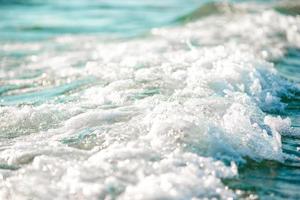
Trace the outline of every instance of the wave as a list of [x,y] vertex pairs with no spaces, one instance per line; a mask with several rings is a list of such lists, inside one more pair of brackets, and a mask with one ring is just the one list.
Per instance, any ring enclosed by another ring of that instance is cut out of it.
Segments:
[[[50,91],[55,97],[46,101],[43,94],[40,102],[16,101],[9,105],[0,104],[0,131],[6,133],[0,139],[0,158],[1,166],[0,198],[5,199],[14,198],[103,199],[107,198],[132,199],[144,199],[241,198],[245,193],[228,188],[223,181],[233,180],[239,176],[241,167],[249,162],[271,161],[282,164],[289,159],[298,160],[282,150],[282,135],[291,133],[291,118],[276,115],[286,112],[286,99],[295,99],[300,90],[298,85],[282,76],[271,61],[283,58],[289,48],[300,48],[299,17],[286,16],[269,9],[256,12],[237,12],[230,15],[216,15],[177,27],[153,29],[149,37],[118,41],[107,41],[94,37],[59,37],[54,40],[30,44],[6,44],[2,50],[8,52],[13,51],[21,46],[28,51],[32,49],[34,53],[25,55],[21,59],[27,63],[13,69],[1,69],[0,74],[4,83],[19,86],[19,92],[33,94],[32,90]],[[92,77],[95,81],[87,85],[72,85],[71,89],[61,90],[62,86]],[[37,70],[44,72],[26,79],[20,78],[22,73]],[[4,93],[6,97],[0,96],[2,101],[14,95],[9,90]],[[28,92],[28,87],[21,88],[22,85],[31,85]],[[4,61],[9,64],[13,62],[8,59]]]
[[275,2],[267,4],[263,3],[259,6],[256,4],[249,4],[249,2],[244,3],[235,4],[228,2],[209,2],[202,5],[195,10],[176,19],[175,21],[181,23],[186,23],[196,21],[206,17],[217,15],[226,15],[240,13],[247,13],[251,12],[254,13],[261,12],[261,10],[266,9],[272,9],[280,13],[287,15],[291,15],[296,16],[300,14],[300,4],[294,1],[278,1],[280,2]]
[[210,2],[201,6],[197,9],[183,16],[180,17],[175,21],[180,22],[184,22],[184,23],[198,20],[202,18],[214,15],[226,14],[231,13],[238,12],[239,10],[237,7],[230,3],[211,2]]

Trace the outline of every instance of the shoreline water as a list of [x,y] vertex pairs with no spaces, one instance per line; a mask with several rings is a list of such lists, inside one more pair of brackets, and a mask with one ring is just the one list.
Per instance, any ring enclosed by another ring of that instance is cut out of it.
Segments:
[[300,16],[280,13],[265,4],[233,4],[229,12],[223,12],[222,4],[207,4],[211,12],[199,19],[171,27],[153,28],[148,36],[126,39],[107,39],[96,36],[81,36],[71,35],[25,43],[21,41],[8,42],[1,46],[0,93],[0,199],[20,199],[24,197],[40,199],[80,199],[84,198],[93,199],[135,199],[248,198],[298,199],[299,156],[299,66]]

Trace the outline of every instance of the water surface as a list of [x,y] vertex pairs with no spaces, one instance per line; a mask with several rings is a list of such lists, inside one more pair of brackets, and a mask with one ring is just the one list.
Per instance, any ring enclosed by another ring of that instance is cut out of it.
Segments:
[[45,1],[1,0],[0,8],[0,199],[214,199],[299,199],[300,173],[299,151],[300,147],[300,92],[299,88],[300,66],[300,31],[299,5],[294,1],[204,1],[196,0],[136,1],[73,0],[66,2],[51,0]]

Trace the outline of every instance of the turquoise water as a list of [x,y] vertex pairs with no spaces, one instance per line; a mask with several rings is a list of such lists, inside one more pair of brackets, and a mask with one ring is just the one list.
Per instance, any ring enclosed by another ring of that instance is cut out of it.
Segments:
[[300,169],[300,4],[295,1],[261,1],[147,0],[143,1],[133,0],[73,0],[69,1],[47,0],[0,0],[0,199],[214,199],[300,199]]
[[[74,0],[67,2],[56,0],[49,0],[45,1],[39,0],[2,0],[0,7],[0,15],[1,19],[0,26],[0,41],[10,41],[19,40],[28,41],[44,39],[64,34],[117,36],[120,37],[129,37],[147,33],[151,28],[164,26],[168,26],[176,24],[176,19],[194,10],[205,3],[219,1],[201,0],[189,0],[185,1],[179,0],[167,0],[163,1],[149,0],[142,1],[132,0],[127,1],[117,0],[90,0],[86,1],[78,0]],[[273,2],[270,0],[251,1],[254,2]],[[229,2],[240,2],[238,0]]]
[[157,1],[153,0],[139,1],[133,0],[125,1],[119,0],[107,1],[87,0],[89,1],[75,0],[67,2],[55,0],[44,1],[34,0],[27,1],[1,1],[0,10],[0,15],[1,19],[0,26],[0,39],[5,41],[14,40],[22,40],[27,41],[43,39],[64,34],[74,34],[83,35],[87,34],[108,35],[127,37],[134,36],[145,33],[154,27],[163,26],[167,26],[174,23],[177,17],[187,13],[206,1],[189,0],[187,1],[175,0]]

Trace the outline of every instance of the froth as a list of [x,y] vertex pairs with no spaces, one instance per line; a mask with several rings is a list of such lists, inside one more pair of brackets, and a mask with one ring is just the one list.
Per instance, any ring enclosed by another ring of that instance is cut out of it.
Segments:
[[[146,38],[123,42],[100,43],[96,38],[64,41],[75,49],[83,42],[90,44],[73,51],[69,51],[67,58],[62,55],[64,66],[57,66],[53,55],[38,55],[39,59],[47,58],[47,62],[52,63],[47,70],[53,76],[65,80],[61,77],[79,78],[92,77],[97,80],[90,85],[63,95],[72,96],[70,102],[39,102],[44,105],[15,105],[2,107],[0,129],[5,131],[4,138],[15,137],[10,144],[5,145],[0,153],[0,161],[9,168],[18,170],[1,170],[0,195],[3,199],[37,198],[82,199],[167,199],[236,198],[236,193],[225,186],[220,180],[237,176],[237,164],[243,163],[248,158],[259,161],[264,159],[281,161],[285,158],[281,148],[281,132],[289,132],[290,120],[272,117],[265,112],[280,113],[286,105],[280,100],[284,96],[292,96],[291,91],[299,89],[295,85],[280,77],[274,67],[267,59],[275,58],[283,55],[285,47],[299,44],[299,18],[280,15],[270,10],[257,13],[240,13],[209,17],[200,21],[174,28],[152,30],[153,34]],[[36,63],[29,63],[24,69],[36,68]],[[7,141],[1,139],[2,145]],[[80,69],[80,63],[85,63]]]

